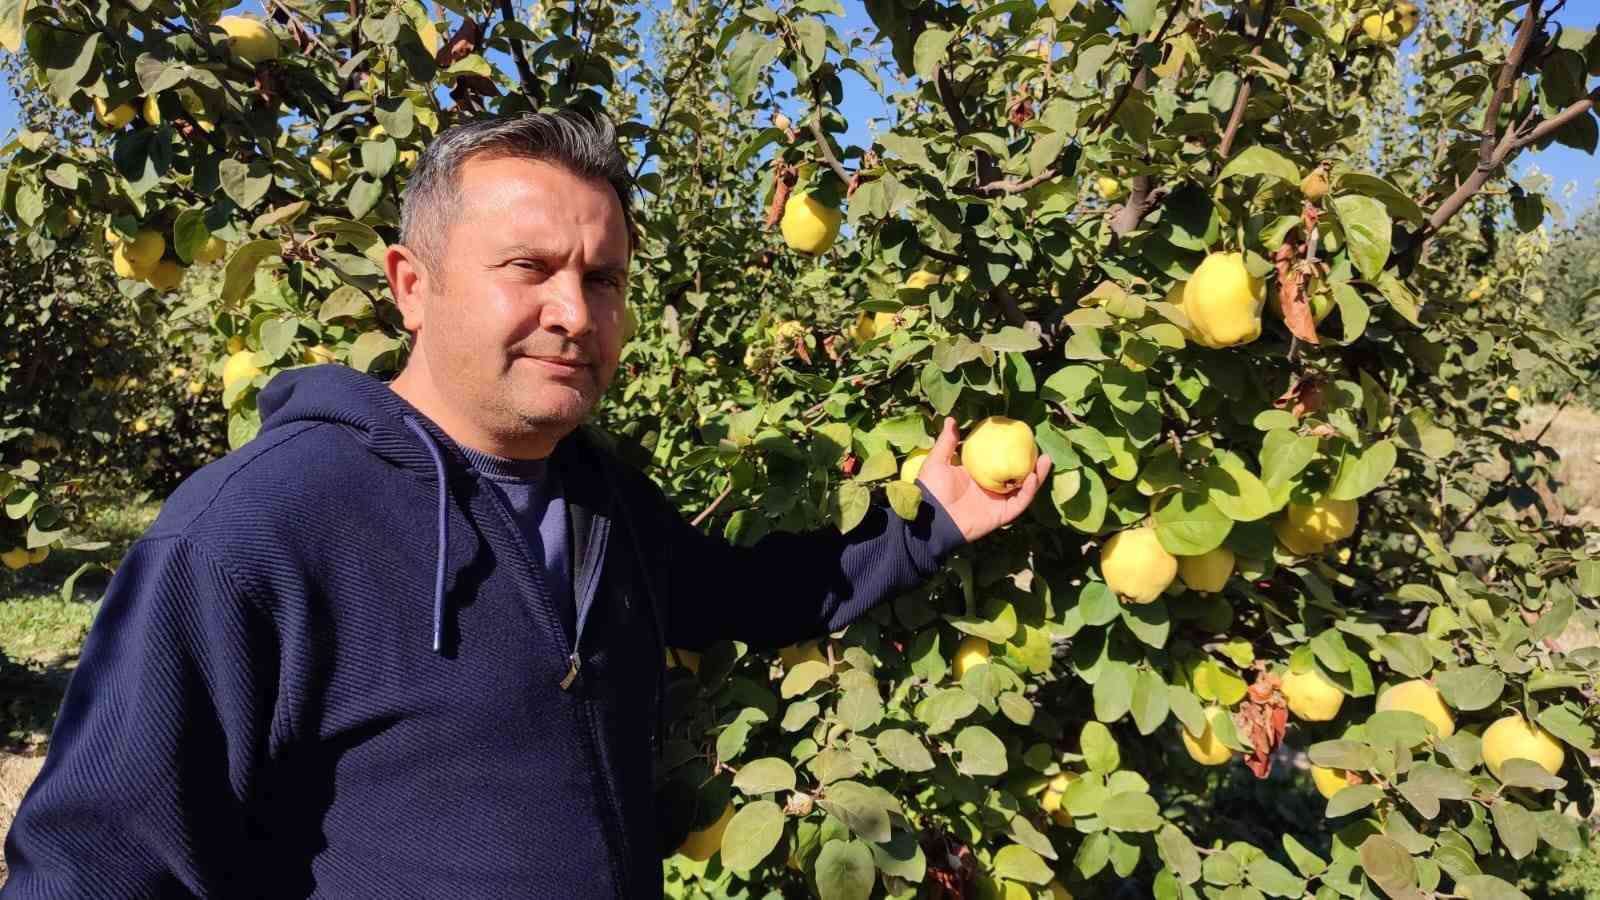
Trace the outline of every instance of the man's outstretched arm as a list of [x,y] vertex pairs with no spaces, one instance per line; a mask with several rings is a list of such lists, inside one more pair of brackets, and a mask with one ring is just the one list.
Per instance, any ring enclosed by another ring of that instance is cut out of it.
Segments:
[[670,645],[697,648],[721,639],[734,639],[765,647],[779,646],[844,628],[878,603],[925,582],[961,544],[974,541],[1017,518],[1033,499],[1051,467],[1049,457],[1041,457],[1016,493],[1002,495],[983,490],[953,459],[958,438],[954,420],[947,418],[941,435],[924,463],[917,480],[925,498],[915,520],[905,520],[878,503],[848,535],[829,528],[803,534],[773,533],[749,547],[737,547],[699,531],[674,513],[667,528],[667,640]]

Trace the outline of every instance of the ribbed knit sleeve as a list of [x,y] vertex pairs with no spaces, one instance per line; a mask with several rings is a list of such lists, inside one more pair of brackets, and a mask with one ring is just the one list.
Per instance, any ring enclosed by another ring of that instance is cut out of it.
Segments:
[[270,619],[244,598],[231,575],[192,542],[180,537],[146,538],[137,543],[117,570],[90,631],[53,730],[48,760],[20,807],[5,844],[10,876],[0,895],[6,900],[252,895],[250,868],[263,864],[251,845],[245,808],[270,730],[278,654]]
[[807,533],[776,532],[765,536],[750,547],[739,547],[701,532],[673,512],[668,530],[669,600],[666,635],[669,645],[696,648],[720,639],[740,640],[758,647],[776,647],[843,629],[876,605],[924,582],[965,539],[943,506],[923,487],[924,500],[914,521],[904,520],[880,502],[874,505],[860,524],[845,535],[831,527]]

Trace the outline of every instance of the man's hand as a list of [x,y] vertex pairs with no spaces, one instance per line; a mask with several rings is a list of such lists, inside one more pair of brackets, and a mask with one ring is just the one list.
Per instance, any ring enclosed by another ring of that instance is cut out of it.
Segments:
[[1040,455],[1033,470],[1016,492],[1009,494],[992,493],[979,486],[954,458],[958,435],[954,418],[947,417],[941,434],[924,462],[917,479],[946,509],[969,543],[1015,520],[1030,504],[1051,467],[1051,459],[1046,455]]

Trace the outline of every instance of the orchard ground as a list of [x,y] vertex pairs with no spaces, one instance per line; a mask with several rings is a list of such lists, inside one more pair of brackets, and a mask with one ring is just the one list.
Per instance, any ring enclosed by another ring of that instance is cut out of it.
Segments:
[[[4,839],[19,802],[42,766],[55,713],[110,570],[91,571],[80,577],[69,600],[61,597],[61,585],[83,561],[80,555],[55,557],[22,576],[0,575],[9,582],[0,584],[0,648],[14,665],[0,675],[0,685],[9,698],[0,709],[0,842]],[[1589,523],[1600,540],[1600,410],[1539,404],[1529,406],[1522,412],[1523,433],[1531,437],[1550,424],[1544,439],[1561,453],[1557,497],[1574,520]],[[1563,860],[1560,853],[1547,852],[1530,863],[1524,888],[1534,896],[1559,900],[1600,900],[1600,854],[1593,852]],[[127,507],[106,503],[92,519],[90,538],[109,542],[111,547],[88,556],[109,566],[122,556],[131,542],[153,522],[160,504],[148,503]],[[1559,640],[1568,649],[1600,643],[1600,636],[1572,626]],[[6,880],[4,860],[0,857],[0,885]]]

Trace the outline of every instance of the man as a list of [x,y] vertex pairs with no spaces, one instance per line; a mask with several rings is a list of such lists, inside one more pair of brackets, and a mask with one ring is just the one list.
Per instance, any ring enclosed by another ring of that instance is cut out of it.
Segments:
[[387,279],[414,341],[406,368],[390,385],[336,365],[278,374],[259,397],[264,426],[251,443],[186,480],[116,572],[70,685],[42,773],[23,803],[5,847],[11,875],[4,898],[173,897],[649,897],[661,893],[651,776],[666,645],[695,648],[726,638],[771,648],[841,628],[881,601],[926,579],[952,550],[1016,518],[1036,493],[1048,460],[1009,498],[986,493],[950,461],[957,437],[949,420],[920,474],[924,505],[913,523],[876,508],[852,533],[773,534],[751,548],[734,548],[684,523],[654,485],[575,430],[610,385],[620,353],[633,230],[628,172],[610,125],[567,114],[484,121],[447,130],[423,154],[404,201],[401,243],[388,249]]

